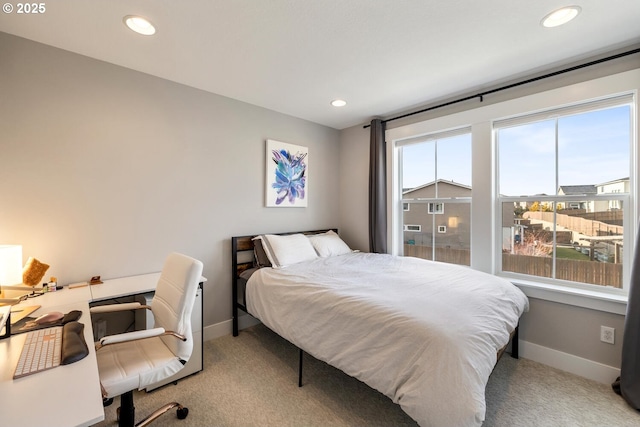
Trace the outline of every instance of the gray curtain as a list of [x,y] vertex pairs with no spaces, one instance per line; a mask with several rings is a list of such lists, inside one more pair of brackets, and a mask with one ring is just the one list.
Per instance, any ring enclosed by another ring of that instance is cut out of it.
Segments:
[[385,135],[386,126],[385,122],[379,119],[375,119],[371,121],[370,131],[370,162],[369,185],[369,251],[375,253],[387,253],[387,214],[386,191],[387,186],[386,167],[386,158]]
[[[621,394],[628,403],[637,410],[640,410],[640,233],[638,233],[634,252],[627,309],[622,347],[621,374],[619,382],[619,388]],[[614,390],[618,384],[614,384]]]

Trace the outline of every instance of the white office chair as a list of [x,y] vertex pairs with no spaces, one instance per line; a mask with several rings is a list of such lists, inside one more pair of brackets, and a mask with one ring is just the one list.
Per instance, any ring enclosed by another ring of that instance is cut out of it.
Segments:
[[[133,390],[140,390],[172,375],[179,371],[191,356],[193,345],[191,322],[191,316],[199,282],[203,269],[203,264],[199,261],[179,253],[172,253],[167,257],[150,307],[136,303],[119,304],[93,307],[90,312],[99,313],[138,309],[151,309],[155,319],[154,329],[126,333],[104,337],[95,344],[103,399],[110,399],[119,395],[121,405],[118,409],[118,421],[120,426],[133,426],[135,422],[135,409],[133,403]],[[157,410],[136,425],[144,426],[176,406],[179,419],[186,418],[189,410],[176,402],[172,402]]]

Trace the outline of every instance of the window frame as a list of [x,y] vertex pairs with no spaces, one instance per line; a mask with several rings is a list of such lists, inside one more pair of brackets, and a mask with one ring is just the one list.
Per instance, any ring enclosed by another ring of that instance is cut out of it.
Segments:
[[[495,225],[496,251],[495,258],[496,274],[512,279],[528,282],[543,282],[552,286],[574,288],[608,293],[621,291],[624,295],[628,294],[633,250],[629,251],[623,251],[622,262],[623,278],[622,289],[592,284],[563,280],[556,278],[556,258],[554,254],[553,258],[551,278],[530,275],[509,271],[503,271],[502,266],[502,234],[499,230],[503,228],[503,203],[520,202],[560,203],[565,205],[573,201],[582,201],[593,202],[602,201],[622,203],[625,231],[623,235],[623,247],[633,247],[634,240],[630,239],[628,229],[632,229],[637,222],[631,211],[631,194],[638,185],[632,174],[629,170],[629,193],[616,192],[577,196],[554,194],[556,195],[501,196],[499,186],[499,148],[498,133],[501,129],[538,122],[545,120],[557,120],[564,117],[626,105],[630,105],[631,125],[629,153],[630,169],[635,170],[634,153],[635,142],[633,129],[634,125],[633,115],[636,98],[632,92],[607,96],[574,104],[554,107],[539,111],[520,114],[506,119],[499,119],[492,121],[492,136],[495,153]],[[626,176],[626,172],[621,172],[621,176]]]

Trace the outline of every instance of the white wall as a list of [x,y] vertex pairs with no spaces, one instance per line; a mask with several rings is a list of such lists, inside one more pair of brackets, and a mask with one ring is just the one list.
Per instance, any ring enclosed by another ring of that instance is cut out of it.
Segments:
[[[339,227],[340,189],[339,134],[336,130],[2,33],[0,35],[0,244],[22,244],[24,261],[31,255],[51,266],[46,276],[55,275],[62,284],[86,280],[96,274],[105,279],[159,271],[168,252],[179,251],[204,261],[205,289],[205,326],[227,321],[231,318],[231,283],[230,236],[245,234]],[[264,208],[265,140],[269,138],[309,147],[309,208]]]

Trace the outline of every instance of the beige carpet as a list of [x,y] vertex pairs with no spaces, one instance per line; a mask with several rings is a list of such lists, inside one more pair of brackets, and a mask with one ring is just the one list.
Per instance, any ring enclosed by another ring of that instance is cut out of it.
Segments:
[[[410,426],[417,425],[391,400],[357,380],[307,355],[304,360],[303,388],[297,388],[298,349],[261,325],[240,332],[240,337],[225,336],[205,343],[205,366],[203,371],[179,382],[176,386],[170,385],[149,393],[139,392],[134,395],[138,421],[166,402],[176,400],[189,407],[190,412],[186,420],[177,420],[174,410],[166,414],[153,425],[165,426],[222,426],[226,427],[275,426]],[[492,426],[623,427],[640,426],[640,414],[631,408],[607,385],[594,382],[524,359],[517,360],[505,355],[498,364],[487,385],[487,417],[483,426]],[[119,405],[117,398],[112,406],[105,408],[105,420],[100,426],[116,426],[115,408]]]

